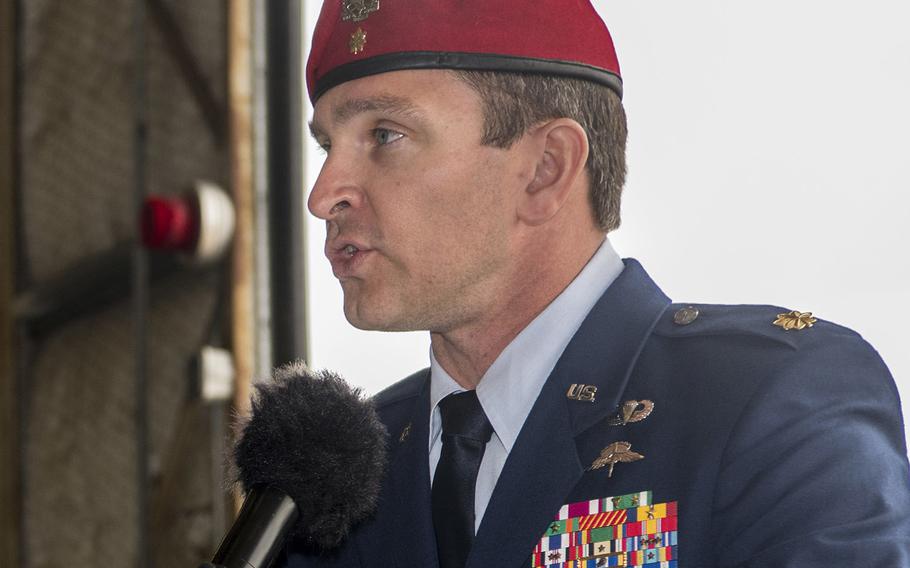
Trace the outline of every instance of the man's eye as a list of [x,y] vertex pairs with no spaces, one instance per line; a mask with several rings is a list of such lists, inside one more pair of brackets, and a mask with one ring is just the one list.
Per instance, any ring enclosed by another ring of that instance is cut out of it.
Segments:
[[378,145],[386,145],[396,141],[405,136],[404,135],[395,131],[383,128],[376,128],[371,132]]
[[331,147],[331,143],[325,139],[316,139],[315,141],[319,148],[322,153],[328,153]]

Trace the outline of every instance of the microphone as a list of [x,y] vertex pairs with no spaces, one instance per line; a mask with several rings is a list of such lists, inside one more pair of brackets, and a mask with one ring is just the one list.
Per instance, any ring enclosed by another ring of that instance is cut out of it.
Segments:
[[352,526],[374,512],[386,461],[387,432],[376,414],[372,401],[335,374],[325,371],[311,373],[301,361],[277,368],[270,383],[257,385],[250,417],[241,427],[242,431],[234,450],[237,478],[247,495],[237,519],[225,537],[211,564],[202,565],[211,568],[267,568],[272,565],[288,537],[300,538],[322,550],[329,550],[342,544]]

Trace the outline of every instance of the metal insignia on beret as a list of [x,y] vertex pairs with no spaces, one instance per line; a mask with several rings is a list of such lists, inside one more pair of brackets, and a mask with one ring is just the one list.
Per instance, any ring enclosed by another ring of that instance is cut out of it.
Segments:
[[802,330],[808,327],[812,327],[818,320],[813,316],[811,312],[805,312],[794,311],[784,314],[778,314],[777,318],[772,324],[778,326],[788,331],[793,329],[798,330]]
[[359,27],[352,35],[349,42],[350,52],[355,55],[363,52],[365,47],[367,36],[366,32],[361,28]]
[[358,22],[367,19],[373,13],[379,10],[380,6],[380,0],[342,0],[342,20]]
[[588,470],[597,470],[609,465],[608,477],[612,477],[614,466],[618,463],[628,463],[644,459],[643,455],[631,450],[631,443],[624,441],[618,441],[611,444],[602,450],[599,457],[592,463]]

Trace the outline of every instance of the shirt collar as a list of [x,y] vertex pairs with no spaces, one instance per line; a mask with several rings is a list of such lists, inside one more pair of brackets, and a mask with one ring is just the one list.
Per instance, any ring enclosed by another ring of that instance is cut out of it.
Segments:
[[[508,451],[510,451],[543,385],[565,348],[597,301],[625,267],[607,238],[598,250],[584,268],[562,293],[519,333],[501,353],[483,376],[477,388],[478,398],[497,436]],[[438,436],[441,423],[437,416],[436,407],[445,396],[463,390],[436,360],[431,348],[431,415],[430,444]]]

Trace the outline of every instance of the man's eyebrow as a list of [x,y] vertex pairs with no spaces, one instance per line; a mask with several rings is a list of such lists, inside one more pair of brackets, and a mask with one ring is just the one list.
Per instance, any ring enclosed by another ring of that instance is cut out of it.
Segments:
[[[342,125],[358,115],[368,112],[382,112],[419,121],[423,120],[423,114],[415,104],[409,98],[392,95],[379,95],[374,97],[354,99],[349,99],[336,106],[332,110],[332,122],[336,125]],[[314,120],[309,122],[309,129],[311,136],[317,140],[324,135],[324,129]]]
[[392,95],[380,95],[375,97],[356,99],[349,99],[332,109],[332,117],[335,124],[339,125],[343,124],[359,114],[370,112],[383,112],[408,118],[420,118],[421,114],[416,105],[408,98]]

